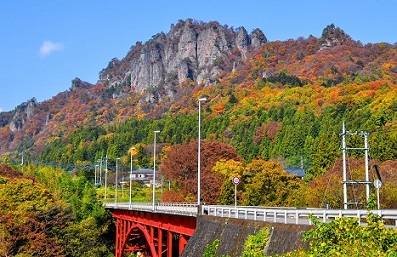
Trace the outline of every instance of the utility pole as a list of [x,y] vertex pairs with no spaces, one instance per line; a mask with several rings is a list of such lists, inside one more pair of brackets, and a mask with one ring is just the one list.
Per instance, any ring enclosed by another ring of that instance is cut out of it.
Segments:
[[[366,196],[367,204],[369,199],[370,193],[370,186],[369,175],[368,158],[369,160],[368,153],[369,152],[368,137],[369,133],[364,131],[358,132],[350,132],[346,130],[345,126],[345,122],[343,122],[342,129],[342,133],[340,134],[342,137],[342,142],[343,164],[343,182],[342,180],[343,185],[344,205],[344,209],[348,209],[349,201],[348,203],[347,188],[348,185],[360,184],[364,184],[366,187]],[[351,180],[347,180],[346,156],[348,150],[364,151],[365,159],[365,180],[361,181]],[[356,147],[346,147],[346,136],[358,136],[364,136],[364,148]]]
[[342,143],[343,161],[343,193],[344,197],[343,199],[344,209],[348,209],[347,190],[347,185],[346,180],[347,182],[346,161],[346,136],[345,123],[343,120],[342,131]]

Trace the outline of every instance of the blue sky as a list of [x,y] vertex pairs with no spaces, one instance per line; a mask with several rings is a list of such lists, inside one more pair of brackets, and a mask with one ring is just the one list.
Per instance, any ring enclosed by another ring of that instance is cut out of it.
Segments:
[[326,26],[332,23],[341,28],[355,40],[359,40],[363,43],[387,42],[392,44],[397,42],[397,33],[395,15],[397,8],[397,0],[334,0],[330,1],[288,0],[248,0],[244,1],[226,0],[202,0],[198,1],[160,0],[143,1],[125,0],[41,0],[37,1],[21,0],[0,0],[0,30],[1,34],[0,47],[0,86],[1,90],[0,111],[10,111],[20,104],[34,97],[40,102],[50,99],[58,93],[70,89],[72,79],[77,77],[92,84],[97,82],[99,72],[115,57],[122,59],[137,41],[145,42],[158,32],[168,32],[171,25],[188,18],[206,22],[217,21],[221,24],[236,27],[244,26],[249,33],[256,28],[261,29],[270,41],[292,39],[313,35],[319,37]]

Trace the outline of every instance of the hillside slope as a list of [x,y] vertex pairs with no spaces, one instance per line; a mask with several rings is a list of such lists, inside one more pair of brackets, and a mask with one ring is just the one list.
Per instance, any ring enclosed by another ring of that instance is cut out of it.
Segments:
[[[0,154],[17,160],[23,150],[28,157],[36,158],[49,147],[68,145],[71,153],[76,152],[78,147],[89,147],[100,135],[88,140],[83,138],[71,144],[69,136],[91,127],[105,127],[105,133],[117,135],[121,132],[107,126],[111,124],[122,124],[129,119],[150,119],[152,123],[159,119],[163,131],[169,131],[162,138],[169,138],[168,143],[177,143],[182,138],[194,138],[196,134],[193,116],[197,113],[197,99],[205,94],[210,100],[204,104],[207,120],[211,125],[203,128],[205,137],[231,143],[245,159],[262,158],[284,158],[297,160],[301,156],[305,157],[309,166],[328,154],[327,163],[317,164],[325,169],[335,157],[339,142],[338,135],[342,120],[346,120],[349,129],[365,130],[381,132],[392,129],[396,121],[397,46],[384,43],[363,44],[353,40],[339,28],[331,24],[325,28],[321,38],[310,37],[293,40],[269,42],[259,29],[248,34],[243,27],[236,30],[215,22],[203,23],[189,19],[178,23],[167,33],[159,33],[146,43],[137,42],[123,60],[111,60],[106,68],[101,71],[98,83],[93,85],[76,78],[72,81],[70,90],[60,93],[49,100],[38,103],[34,99],[19,106],[13,112],[0,113]],[[392,149],[396,142],[396,134],[387,132],[380,140],[372,140],[376,157],[386,160],[397,158],[395,153],[382,153],[380,149]],[[185,127],[184,132],[167,127],[178,117],[185,117],[189,124],[181,118]],[[91,161],[95,158],[91,153],[72,160]],[[150,134],[136,139],[146,144],[150,143]],[[132,141],[118,151],[127,154],[128,147],[138,142]],[[323,149],[317,148],[325,142],[331,145]],[[102,152],[111,146],[107,145],[100,148]]]

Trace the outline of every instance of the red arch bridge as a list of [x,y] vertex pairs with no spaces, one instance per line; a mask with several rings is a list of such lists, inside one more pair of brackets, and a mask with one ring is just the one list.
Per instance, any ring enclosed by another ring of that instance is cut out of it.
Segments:
[[[309,209],[260,207],[234,206],[202,205],[198,208],[197,204],[183,203],[146,203],[106,203],[105,207],[111,211],[112,215],[116,222],[116,235],[115,256],[118,257],[126,256],[131,253],[136,253],[141,252],[143,256],[162,257],[171,257],[181,255],[188,241],[195,231],[197,222],[197,217],[201,215],[207,215],[232,218],[258,220],[269,222],[279,222],[289,224],[312,224],[308,217],[311,215],[323,222],[327,222],[331,221],[337,217],[357,217],[359,222],[364,222],[369,212],[367,210],[351,209]],[[372,211],[374,214],[379,215],[393,227],[397,227],[397,210],[380,209]]]

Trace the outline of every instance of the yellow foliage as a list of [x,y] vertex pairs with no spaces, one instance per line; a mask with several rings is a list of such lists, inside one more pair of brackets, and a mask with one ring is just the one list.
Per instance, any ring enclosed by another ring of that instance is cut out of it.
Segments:
[[385,63],[382,65],[382,69],[385,70],[394,69],[395,67],[395,63],[387,62],[389,63]]
[[243,162],[236,161],[232,159],[228,160],[221,160],[217,162],[213,168],[213,171],[217,172],[223,176],[225,178],[230,178],[237,175],[242,176],[244,173],[244,167],[242,163]]

